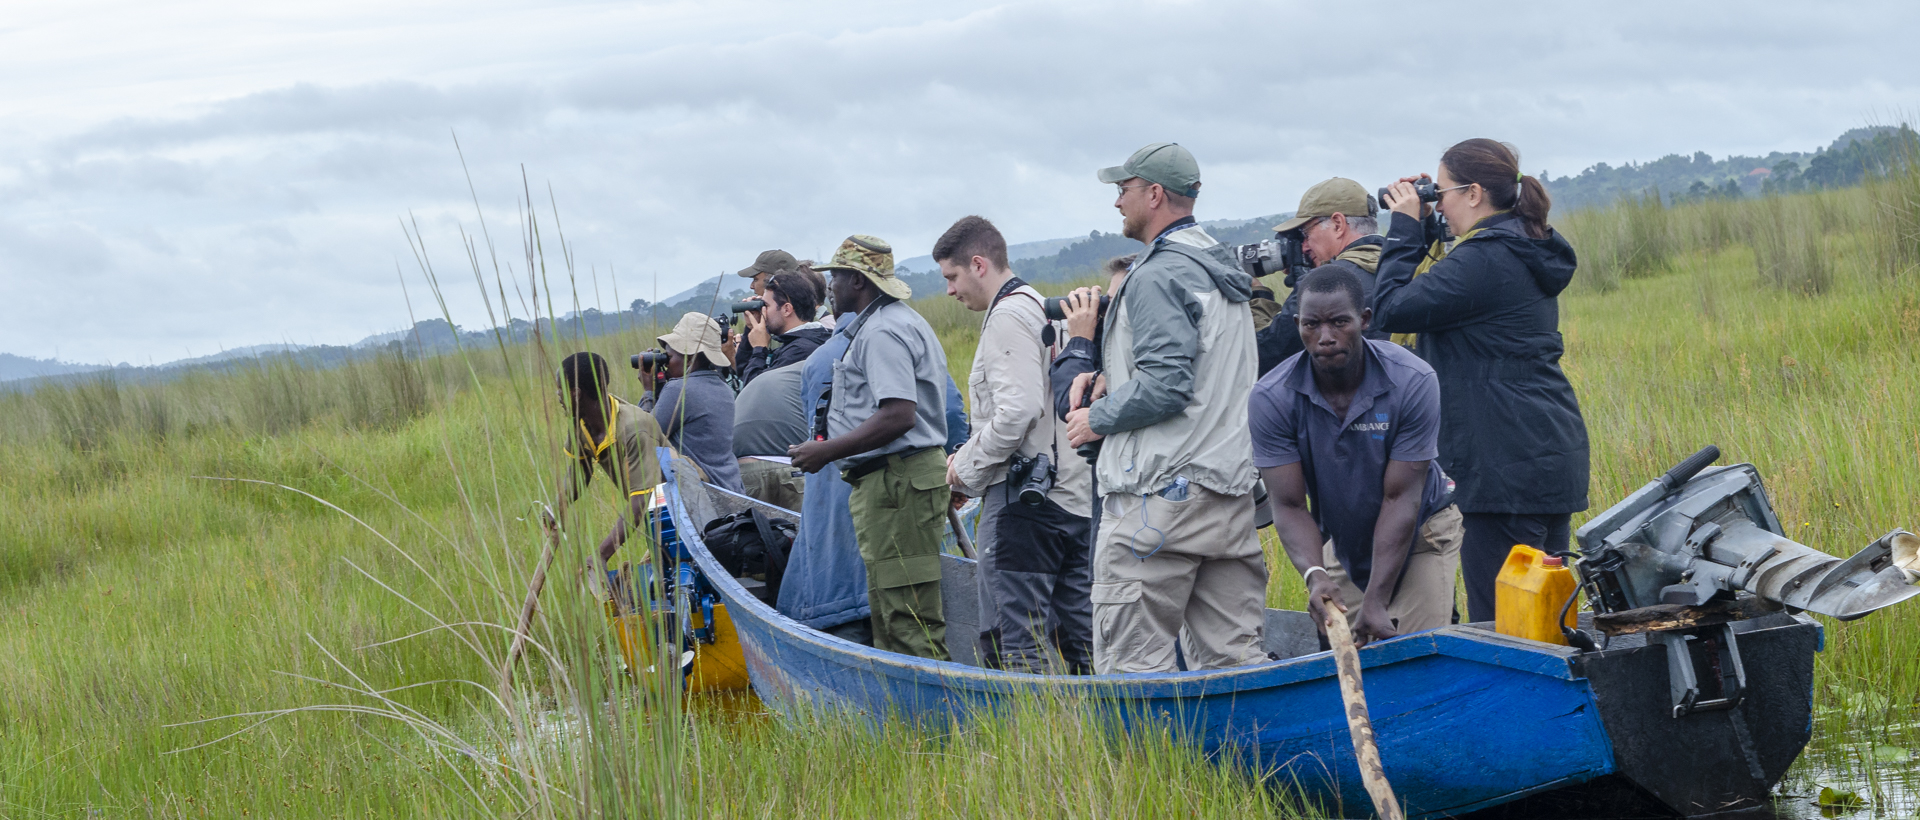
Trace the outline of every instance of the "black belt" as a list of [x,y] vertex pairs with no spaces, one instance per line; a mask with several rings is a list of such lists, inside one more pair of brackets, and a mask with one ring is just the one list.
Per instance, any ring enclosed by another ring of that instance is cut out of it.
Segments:
[[903,461],[930,452],[941,449],[936,447],[928,447],[896,454],[878,456],[854,466],[842,469],[841,474],[843,480],[850,480],[859,478],[883,468],[891,458]]

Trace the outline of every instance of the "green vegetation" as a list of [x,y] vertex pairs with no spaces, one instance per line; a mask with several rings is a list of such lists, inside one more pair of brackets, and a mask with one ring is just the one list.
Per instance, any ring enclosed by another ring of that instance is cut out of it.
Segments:
[[[0,816],[311,817],[575,816],[1269,816],[1289,812],[1280,795],[1152,734],[1125,742],[1070,703],[1042,702],[966,729],[865,728],[840,716],[772,719],[757,704],[695,700],[683,713],[667,685],[633,685],[619,673],[581,567],[615,512],[603,494],[577,506],[545,597],[534,648],[510,695],[498,698],[498,663],[541,542],[533,506],[549,494],[561,428],[549,386],[557,347],[594,349],[620,365],[656,334],[638,328],[588,339],[486,344],[452,356],[372,359],[321,370],[286,361],[153,385],[90,380],[0,398],[0,597]],[[1744,202],[1637,203],[1560,220],[1589,263],[1562,304],[1567,360],[1594,439],[1593,500],[1601,508],[1707,442],[1761,468],[1782,518],[1805,544],[1849,554],[1893,526],[1920,527],[1920,283],[1920,176],[1908,175],[1855,188]],[[1816,741],[1788,784],[1810,804],[1823,787],[1885,813],[1912,812],[1908,750],[1919,748],[1920,639],[1907,606],[1852,624],[1831,623],[1818,670]],[[937,296],[918,305],[939,329],[955,373],[965,374],[978,317]],[[1275,556],[1271,601],[1298,606],[1300,582]]]

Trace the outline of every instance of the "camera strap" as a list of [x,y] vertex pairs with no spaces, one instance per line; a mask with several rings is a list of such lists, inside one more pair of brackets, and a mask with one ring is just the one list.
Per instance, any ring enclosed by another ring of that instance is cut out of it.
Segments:
[[[1032,300],[1042,308],[1042,345],[1045,352],[1043,359],[1043,367],[1049,367],[1053,357],[1058,354],[1054,341],[1046,331],[1051,330],[1052,324],[1045,316],[1044,304],[1030,292],[1021,294]],[[991,302],[982,324],[983,329],[1000,302],[1028,285],[1017,276],[1012,276],[1002,287]],[[1049,422],[1051,460],[1049,466],[1049,471],[1056,471],[1059,462],[1057,425],[1052,424],[1053,416],[1050,409],[1045,415]],[[1051,391],[1044,399],[1046,404],[1051,405]]]

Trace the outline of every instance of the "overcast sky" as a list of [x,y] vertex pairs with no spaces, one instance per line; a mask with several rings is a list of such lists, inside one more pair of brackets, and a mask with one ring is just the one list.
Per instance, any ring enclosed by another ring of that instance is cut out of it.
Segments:
[[1509,4],[1200,2],[902,3],[854,2],[540,3],[337,0],[323,4],[12,0],[0,12],[0,181],[0,352],[85,362],[158,362],[262,342],[344,343],[409,323],[396,262],[421,319],[433,315],[399,219],[417,218],[459,323],[486,324],[458,232],[479,225],[451,136],[457,132],[500,258],[524,281],[517,203],[523,165],[545,219],[550,186],[580,274],[609,308],[743,266],[765,247],[822,257],[853,231],[890,239],[902,259],[920,254],[959,215],[985,214],[1015,242],[1118,229],[1111,191],[1092,176],[1146,142],[1174,140],[1191,148],[1203,167],[1202,218],[1246,217],[1293,209],[1304,186],[1335,174],[1373,183],[1427,169],[1453,141],[1486,135],[1518,144],[1527,170],[1560,173],[1676,152],[1743,153],[1813,149],[1855,125],[1887,123],[1920,108],[1919,3],[1855,3],[1844,16],[1812,3]]

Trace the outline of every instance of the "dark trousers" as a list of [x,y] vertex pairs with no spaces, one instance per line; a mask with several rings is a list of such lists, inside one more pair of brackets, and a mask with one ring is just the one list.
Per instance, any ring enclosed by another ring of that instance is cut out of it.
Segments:
[[1570,514],[1534,515],[1487,513],[1464,513],[1460,564],[1468,600],[1469,620],[1473,622],[1492,621],[1495,617],[1496,578],[1513,546],[1523,544],[1550,554],[1565,554],[1570,550]]
[[1006,481],[989,487],[982,499],[983,550],[980,571],[986,656],[1008,671],[1039,673],[1047,671],[1040,643],[1043,639],[1055,645],[1070,674],[1087,674],[1092,668],[1090,521],[1047,500],[1033,508],[1019,501]]

